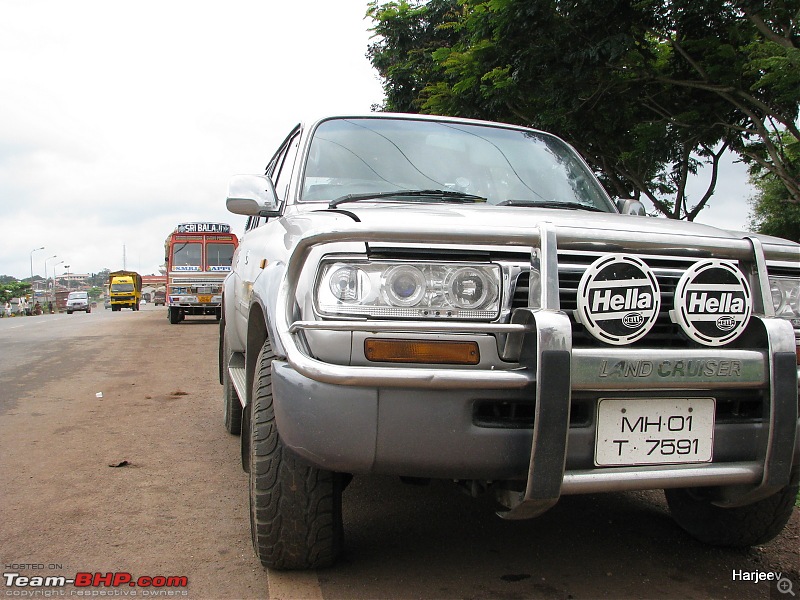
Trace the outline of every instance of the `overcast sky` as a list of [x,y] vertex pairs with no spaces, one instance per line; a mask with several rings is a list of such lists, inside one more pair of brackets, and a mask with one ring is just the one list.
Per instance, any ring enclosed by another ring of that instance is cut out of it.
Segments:
[[[378,78],[365,56],[370,36],[365,0],[297,0],[292,2],[232,0],[222,3],[144,0],[134,3],[79,0],[2,0],[0,29],[0,274],[24,278],[33,274],[61,274],[67,264],[75,274],[123,268],[123,247],[128,268],[144,274],[156,273],[163,262],[163,241],[180,221],[228,222],[241,235],[245,218],[227,213],[224,204],[228,178],[236,173],[259,173],[289,129],[307,113],[366,112],[383,98]],[[750,193],[743,168],[728,164],[709,209],[697,221],[730,228],[745,228]]]

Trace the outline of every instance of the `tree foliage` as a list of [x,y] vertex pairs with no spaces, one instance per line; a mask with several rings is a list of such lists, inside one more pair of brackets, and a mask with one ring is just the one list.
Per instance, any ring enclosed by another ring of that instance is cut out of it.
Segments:
[[[773,141],[779,129],[800,140],[796,125],[800,85],[797,20],[800,0],[761,3],[747,0],[430,0],[425,2],[396,1],[370,4],[369,13],[375,23],[376,40],[367,53],[384,82],[386,110],[457,115],[530,125],[556,133],[571,142],[595,168],[615,196],[647,197],[658,212],[673,218],[694,219],[713,193],[719,158],[729,148],[784,183],[790,201],[800,200],[798,185],[786,169],[785,151]],[[687,199],[686,183],[702,164],[711,165],[712,179],[704,196]]]
[[2,276],[2,282],[0,282],[0,302],[4,303],[12,298],[21,297],[25,297],[31,293],[31,284],[26,282],[19,281],[12,277],[8,276]]
[[[776,236],[800,242],[800,204],[787,202],[787,189],[775,175],[756,164],[751,168],[750,181],[757,191],[751,201],[750,228],[761,233]],[[778,144],[782,146],[787,159],[787,167],[796,179],[800,179],[800,143],[792,140],[788,135],[784,134]]]

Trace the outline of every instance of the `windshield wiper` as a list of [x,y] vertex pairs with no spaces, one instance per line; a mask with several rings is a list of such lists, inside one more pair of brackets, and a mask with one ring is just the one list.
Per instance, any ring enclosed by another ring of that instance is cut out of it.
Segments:
[[599,208],[592,205],[585,204],[578,202],[566,202],[543,200],[517,200],[512,199],[497,203],[497,206],[541,207],[548,208],[558,208],[578,210],[584,210],[596,212],[606,212]]
[[384,198],[434,198],[450,202],[471,203],[486,202],[486,198],[471,194],[450,190],[399,190],[373,193],[353,194],[349,194],[330,201],[329,208],[334,208],[343,203]]

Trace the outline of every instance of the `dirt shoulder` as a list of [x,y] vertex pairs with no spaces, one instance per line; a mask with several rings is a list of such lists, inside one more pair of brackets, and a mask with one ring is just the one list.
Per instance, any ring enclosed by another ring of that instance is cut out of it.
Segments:
[[45,570],[47,575],[73,575],[77,572],[127,572],[137,576],[188,576],[191,598],[252,598],[265,596],[267,574],[253,556],[246,517],[246,476],[238,464],[238,439],[228,435],[221,424],[220,387],[216,380],[217,323],[212,319],[189,320],[178,326],[170,326],[160,311],[117,314],[97,325],[93,335],[70,343],[69,351],[47,358],[47,368],[23,378],[19,400],[0,420],[2,520],[0,524],[0,556],[4,564],[54,565],[62,568]]
[[[352,598],[781,598],[767,585],[732,581],[732,570],[784,573],[800,586],[800,508],[777,539],[762,547],[745,550],[716,549],[695,542],[672,523],[660,492],[564,497],[554,509],[536,520],[507,522],[497,518],[490,499],[471,499],[443,481],[424,487],[404,486],[394,478],[356,478],[343,497],[346,545],[341,562],[334,568],[310,574],[267,574],[252,553],[247,512],[247,478],[239,464],[239,439],[226,433],[222,424],[221,388],[216,377],[218,324],[212,319],[189,319],[178,325],[169,325],[161,309],[86,316],[92,328],[51,350],[39,348],[36,362],[2,387],[13,396],[0,416],[0,557],[5,573],[72,577],[78,572],[187,577],[189,587],[172,589],[173,597],[206,598]],[[0,597],[23,597],[21,589],[0,584]],[[116,595],[146,596],[145,590],[121,587]]]

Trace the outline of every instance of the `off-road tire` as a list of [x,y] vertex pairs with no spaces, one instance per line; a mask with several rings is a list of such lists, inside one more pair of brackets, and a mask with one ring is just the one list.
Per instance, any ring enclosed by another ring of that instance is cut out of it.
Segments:
[[771,496],[752,504],[740,507],[725,508],[714,505],[704,494],[702,488],[692,489],[666,489],[665,494],[671,514],[678,525],[698,540],[711,545],[735,547],[747,547],[763,544],[771,540],[781,532],[791,516],[798,492],[798,484],[795,477],[792,483]]
[[268,568],[283,570],[315,569],[331,566],[337,559],[343,543],[343,533],[341,504],[342,480],[340,475],[310,466],[284,446],[276,426],[271,385],[271,365],[274,355],[268,339],[259,354],[253,386],[250,420],[249,486],[251,531],[254,549],[262,564]]

